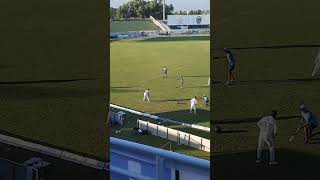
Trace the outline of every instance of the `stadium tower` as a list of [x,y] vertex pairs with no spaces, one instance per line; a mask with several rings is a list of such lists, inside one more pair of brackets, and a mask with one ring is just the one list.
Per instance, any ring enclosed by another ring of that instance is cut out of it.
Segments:
[[163,21],[165,21],[165,0],[163,0]]

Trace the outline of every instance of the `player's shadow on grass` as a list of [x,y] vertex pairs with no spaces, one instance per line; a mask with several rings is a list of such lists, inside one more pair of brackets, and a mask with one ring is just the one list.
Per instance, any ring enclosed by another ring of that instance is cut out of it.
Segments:
[[132,88],[136,88],[140,86],[128,86],[126,87],[110,87],[110,92],[117,93],[121,93],[136,92],[142,92],[142,90],[138,89],[134,89]]
[[[233,180],[238,179],[247,179],[268,180],[272,179],[283,180],[292,180],[313,179],[318,176],[317,171],[318,173],[320,159],[320,155],[309,154],[301,152],[298,152],[286,149],[276,149],[276,158],[279,162],[279,164],[274,166],[269,165],[265,162],[258,164],[255,163],[256,151],[252,151],[242,152],[230,154],[225,154],[221,155],[216,153],[211,159],[213,165],[211,170],[213,173],[213,179]],[[269,160],[269,153],[266,149],[263,153],[263,159],[267,161]]]
[[210,119],[210,111],[202,109],[197,109],[197,113],[196,115],[192,114],[189,113],[189,109],[185,109],[187,110],[182,110],[174,111],[159,113],[153,114],[155,115],[166,118],[181,122],[183,122],[193,124],[204,123],[209,121]]
[[139,86],[112,86],[109,88],[114,89],[125,89],[134,88],[141,87]]
[[[248,123],[255,122],[259,121],[262,117],[246,117],[244,118],[237,118],[231,119],[215,120],[211,122],[214,124],[235,124]],[[286,120],[300,117],[302,117],[297,115],[294,115],[290,116],[281,116],[277,117],[277,120]]]
[[176,103],[180,102],[183,103],[181,102],[190,100],[190,98],[184,98],[182,99],[172,99],[158,100],[151,100],[151,102],[178,102]]
[[316,131],[318,132],[313,133],[311,139],[310,140],[310,144],[320,144],[320,131]]
[[[204,86],[186,86],[182,88],[208,88],[210,86],[206,85],[202,85]],[[179,88],[178,86],[177,88]]]
[[236,133],[249,132],[245,130],[221,130],[220,134],[221,133],[226,133],[224,134],[231,133]]
[[[298,83],[315,82],[320,82],[320,79],[308,78],[303,78],[299,79],[295,79],[277,80],[254,80],[248,81],[235,81],[230,85],[243,85],[260,84],[272,84],[289,83],[294,83],[294,84]],[[213,83],[216,84],[221,84],[224,82],[220,81],[217,81]]]
[[[181,76],[184,78],[195,78],[206,77],[210,77],[210,75],[187,75],[185,76]],[[178,76],[169,76],[166,78],[174,78],[178,79],[180,77]]]
[[208,41],[210,40],[210,36],[198,35],[200,36],[163,36],[148,38],[140,39],[135,42],[160,42],[177,41]]
[[217,56],[212,58],[214,59],[212,60],[219,60],[226,59],[226,57],[224,56]]
[[74,82],[81,81],[85,81],[98,80],[102,78],[84,78],[82,79],[69,79],[53,80],[39,80],[23,81],[0,81],[0,85],[6,85],[13,84],[17,85],[22,84],[46,84],[59,83]]
[[4,65],[0,65],[0,69],[5,69],[14,68],[12,66]]

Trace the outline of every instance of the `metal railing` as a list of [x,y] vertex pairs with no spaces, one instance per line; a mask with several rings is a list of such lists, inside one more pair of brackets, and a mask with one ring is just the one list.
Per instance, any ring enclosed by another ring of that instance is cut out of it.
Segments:
[[38,174],[38,170],[35,168],[26,166],[20,163],[15,162],[4,158],[0,158],[0,179],[3,180],[37,180],[39,179]]
[[119,139],[117,138],[110,137],[110,179],[113,180],[135,179],[140,180],[161,180],[165,179],[170,180],[195,180],[193,179],[202,180],[210,180],[210,161],[197,158],[180,154],[173,152],[136,143]]

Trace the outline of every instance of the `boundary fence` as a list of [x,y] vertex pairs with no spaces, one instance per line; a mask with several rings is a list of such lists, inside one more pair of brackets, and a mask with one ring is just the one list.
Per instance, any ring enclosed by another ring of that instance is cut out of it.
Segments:
[[197,129],[203,131],[210,132],[210,128],[208,127],[201,126],[199,125],[186,123],[178,121],[173,120],[166,118],[154,115],[147,113],[142,112],[127,108],[119,106],[114,104],[110,104],[110,107],[113,108],[135,114],[146,117],[153,119],[157,121],[166,122],[174,124],[182,125],[190,128]]
[[179,144],[187,145],[187,146],[195,148],[203,151],[210,152],[210,140],[197,136],[187,133],[173,129],[163,126],[148,122],[140,120],[137,120],[137,126],[142,130],[146,130],[151,134],[155,136],[159,136],[159,137],[167,139],[171,141],[177,142]]

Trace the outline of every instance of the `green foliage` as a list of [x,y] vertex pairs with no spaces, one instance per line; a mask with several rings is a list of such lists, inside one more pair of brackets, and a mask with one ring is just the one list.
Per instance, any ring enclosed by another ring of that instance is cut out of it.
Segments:
[[[125,3],[118,8],[114,8],[110,7],[110,18],[113,19],[117,19],[136,18],[148,18],[152,16],[157,19],[162,19],[163,4],[161,0],[146,1],[142,0],[132,0],[126,3]],[[168,15],[173,14],[174,8],[172,4],[168,5],[166,5],[166,15]]]

